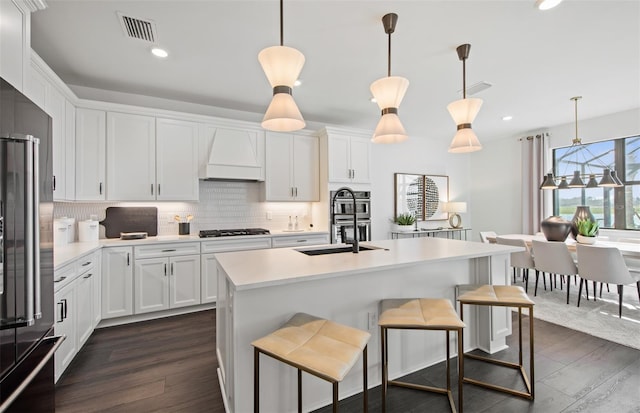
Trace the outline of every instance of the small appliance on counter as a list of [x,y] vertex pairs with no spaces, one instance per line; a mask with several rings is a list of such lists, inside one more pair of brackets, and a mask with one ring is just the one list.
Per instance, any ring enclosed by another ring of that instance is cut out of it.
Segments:
[[75,242],[75,218],[61,217],[53,220],[54,240],[54,245],[64,245]]
[[99,222],[96,220],[89,219],[91,220],[79,221],[78,224],[78,232],[79,242],[97,242],[99,239]]

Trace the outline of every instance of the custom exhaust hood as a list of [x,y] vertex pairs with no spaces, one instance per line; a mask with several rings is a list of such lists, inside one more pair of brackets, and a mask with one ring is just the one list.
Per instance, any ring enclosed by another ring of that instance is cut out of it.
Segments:
[[221,128],[211,125],[207,125],[203,134],[202,153],[208,154],[207,162],[200,171],[200,179],[209,180],[232,180],[255,181],[264,181],[265,177],[264,166],[264,134],[257,131],[250,130]]

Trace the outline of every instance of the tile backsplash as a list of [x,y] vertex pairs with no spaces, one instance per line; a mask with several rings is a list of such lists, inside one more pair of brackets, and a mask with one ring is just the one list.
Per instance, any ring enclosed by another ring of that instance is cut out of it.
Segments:
[[[308,229],[314,223],[312,213],[312,202],[261,202],[261,183],[238,181],[199,181],[199,202],[95,202],[91,203],[73,202],[54,202],[54,218],[73,217],[78,221],[90,219],[91,215],[97,215],[99,220],[104,219],[106,208],[112,206],[156,206],[158,210],[158,235],[173,235],[178,233],[178,226],[174,219],[175,214],[184,217],[190,213],[194,217],[191,223],[191,234],[195,235],[202,229],[242,228],[255,227],[266,228],[273,231],[286,229],[290,216],[293,221],[297,215],[300,229]],[[104,239],[104,228],[100,226],[100,237]]]

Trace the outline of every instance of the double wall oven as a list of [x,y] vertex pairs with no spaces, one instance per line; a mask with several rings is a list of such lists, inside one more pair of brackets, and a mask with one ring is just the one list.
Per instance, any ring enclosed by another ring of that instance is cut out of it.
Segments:
[[[350,194],[346,191],[337,192],[332,190],[330,193],[330,200],[336,199],[332,206],[330,204],[331,243],[344,243],[353,238],[353,227],[354,201]],[[371,241],[371,191],[353,191],[356,198],[355,205],[355,209],[357,220],[357,227],[358,241]]]

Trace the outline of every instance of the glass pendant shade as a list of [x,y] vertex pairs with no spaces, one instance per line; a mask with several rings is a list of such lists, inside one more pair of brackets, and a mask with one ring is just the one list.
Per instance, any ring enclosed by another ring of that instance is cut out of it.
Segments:
[[409,85],[409,81],[405,78],[397,76],[390,76],[381,78],[373,82],[370,86],[370,90],[378,105],[381,110],[388,108],[398,108],[404,97]]
[[483,148],[474,132],[471,128],[464,128],[458,130],[454,136],[454,137],[447,152],[454,153],[465,153],[477,151]]
[[283,46],[273,46],[264,49],[258,54],[258,59],[272,88],[278,86],[288,86],[292,88],[300,73],[305,63],[305,57],[301,52],[294,48]]
[[558,189],[565,189],[569,188],[569,186],[566,180],[566,178],[564,175],[561,179],[560,183],[558,185]]
[[449,104],[447,108],[456,125],[467,124],[471,124],[475,119],[482,105],[483,101],[477,98],[468,98],[455,101]]
[[451,103],[446,107],[457,126],[463,125],[454,136],[448,151],[452,153],[459,153],[474,152],[483,148],[477,137],[471,128],[471,124],[477,115],[483,103],[482,99],[472,98],[464,98]]
[[261,125],[265,129],[273,131],[281,131],[286,132],[299,130],[305,128],[305,122],[292,96],[286,93],[276,93],[273,97],[271,102],[267,109]]
[[584,187],[586,186],[581,178],[580,173],[579,171],[574,171],[573,177],[571,181],[569,182],[568,187],[573,188],[579,188]]
[[595,178],[595,174],[590,174],[589,176],[589,180],[586,185],[586,188],[594,188],[598,187],[598,183],[596,179]]
[[548,173],[540,187],[540,189],[557,189],[558,187],[556,184],[552,173]]
[[[398,108],[408,88],[409,82],[406,78],[395,76],[389,76],[374,81],[370,86],[370,90],[378,105],[381,110],[392,108]],[[408,139],[406,132],[397,114],[398,113],[383,113],[372,138],[372,142],[377,143],[399,143]]]
[[305,61],[304,55],[295,48],[283,46],[274,46],[263,49],[259,54],[258,59],[272,88],[283,86],[289,87],[289,92],[275,92],[262,122],[262,127],[268,130],[277,131],[292,131],[299,130],[305,127],[305,122],[290,92],[301,71]]
[[371,141],[375,143],[381,143],[385,144],[392,143],[399,143],[408,139],[406,132],[397,114],[391,113],[387,113],[382,115],[378,123]]
[[600,182],[599,181],[599,186],[604,187],[615,187],[619,185],[614,181],[614,180],[612,176],[611,171],[610,169],[604,169],[603,174],[603,176]]

